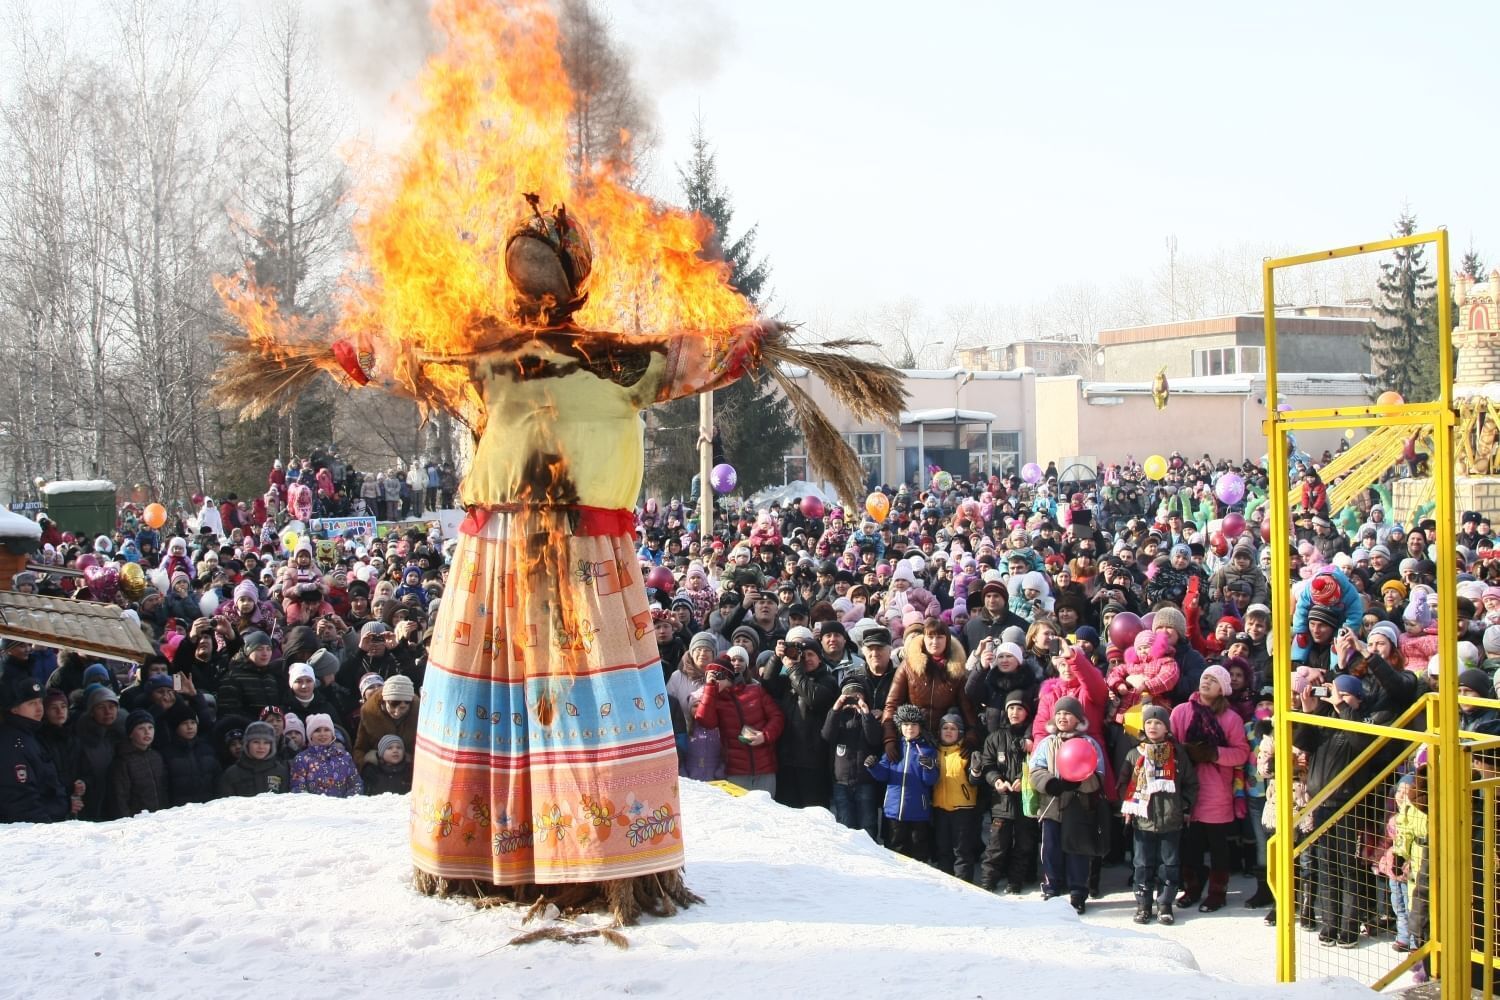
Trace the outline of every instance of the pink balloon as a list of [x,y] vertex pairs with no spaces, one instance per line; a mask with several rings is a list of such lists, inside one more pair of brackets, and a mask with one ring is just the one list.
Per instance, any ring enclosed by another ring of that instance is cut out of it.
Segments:
[[1056,763],[1059,776],[1067,781],[1081,782],[1096,773],[1099,764],[1098,755],[1091,740],[1083,737],[1065,739],[1057,750]]
[[1140,618],[1141,626],[1142,630],[1150,631],[1154,630],[1155,615],[1154,612],[1149,612]]
[[1234,539],[1238,537],[1244,532],[1246,525],[1243,515],[1238,512],[1231,512],[1223,518],[1222,532],[1225,538]]
[[91,552],[87,552],[82,554],[76,559],[75,564],[76,568],[81,571],[85,571],[91,567],[97,567],[102,565],[102,560],[95,554]]
[[671,572],[664,567],[657,566],[652,568],[646,575],[644,582],[647,587],[665,592],[669,594],[675,589],[675,580]]
[[1131,647],[1136,637],[1142,629],[1142,622],[1139,616],[1131,612],[1125,611],[1116,614],[1111,620],[1108,630],[1109,641],[1118,649],[1123,650]]
[[112,602],[118,593],[119,579],[118,570],[112,565],[91,565],[84,570],[84,578],[90,592],[95,600],[103,602]]

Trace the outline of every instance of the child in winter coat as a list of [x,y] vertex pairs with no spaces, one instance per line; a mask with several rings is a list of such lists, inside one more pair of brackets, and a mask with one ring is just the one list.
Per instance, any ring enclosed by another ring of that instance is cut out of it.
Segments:
[[[1042,899],[1046,900],[1067,892],[1074,910],[1081,915],[1086,910],[1090,859],[1104,853],[1098,814],[1105,771],[1105,755],[1099,743],[1086,733],[1089,726],[1079,699],[1066,695],[1055,702],[1047,736],[1036,744],[1030,763],[1032,784],[1038,793],[1038,814],[1041,830]],[[1062,778],[1058,758],[1065,743],[1074,740],[1087,740],[1094,752],[1094,768],[1081,782]]]
[[155,724],[152,714],[143,708],[129,713],[126,723],[127,740],[121,742],[110,769],[109,790],[113,816],[120,818],[167,808],[171,805],[166,767],[163,757],[151,747],[155,737]]
[[1396,931],[1393,949],[1398,952],[1409,952],[1420,946],[1421,942],[1410,918],[1411,890],[1424,861],[1428,833],[1427,816],[1413,801],[1415,778],[1409,774],[1398,783],[1395,793],[1395,806],[1388,821],[1387,830],[1391,840],[1391,847],[1383,864],[1383,873],[1387,875],[1392,907],[1396,920]]
[[1423,588],[1414,588],[1412,595],[1403,613],[1404,630],[1399,642],[1400,651],[1406,662],[1406,669],[1421,676],[1426,674],[1429,661],[1437,651],[1437,629],[1434,610],[1428,592]]
[[209,801],[217,797],[221,769],[214,751],[207,741],[199,737],[199,716],[186,700],[179,699],[162,716],[162,726],[170,728],[172,736],[161,752],[167,772],[172,806],[178,806],[190,803]]
[[1173,897],[1180,878],[1180,836],[1197,795],[1197,773],[1184,748],[1172,739],[1169,711],[1160,705],[1147,705],[1142,712],[1142,731],[1139,743],[1127,753],[1120,780],[1122,818],[1134,828],[1134,867],[1135,923],[1144,924],[1153,920],[1152,904],[1154,896],[1159,911],[1155,918],[1164,925],[1174,924]]
[[424,609],[428,606],[429,596],[423,584],[421,567],[415,564],[409,564],[403,569],[402,584],[394,592],[395,600],[399,603],[403,602],[407,596],[415,597],[420,605]]
[[408,794],[412,785],[412,764],[406,757],[404,740],[397,734],[387,734],[380,739],[377,745],[377,761],[365,765],[361,772],[365,795],[393,794]]
[[1036,819],[1025,814],[1022,792],[1023,786],[1029,783],[1029,762],[1033,747],[1027,702],[1024,692],[1020,689],[1009,692],[1004,703],[1005,723],[992,731],[985,741],[981,754],[982,781],[990,791],[990,836],[981,861],[979,885],[990,892],[1004,875],[1007,893],[1019,894],[1035,876],[1039,831]]
[[347,750],[336,742],[336,733],[331,716],[318,713],[309,716],[305,724],[308,731],[309,745],[293,761],[291,767],[291,783],[293,792],[308,792],[336,797],[351,797],[363,794],[363,783],[352,758]]
[[288,765],[276,756],[274,730],[267,723],[255,722],[245,727],[241,755],[222,773],[219,784],[220,797],[240,796],[246,797],[264,793],[282,793],[289,790],[291,783]]
[[933,866],[966,882],[974,880],[979,844],[977,782],[981,776],[970,768],[980,766],[980,757],[965,750],[961,743],[964,733],[964,722],[961,713],[952,709],[940,720],[939,735],[938,774],[933,797]]
[[1142,629],[1136,636],[1133,646],[1125,651],[1124,661],[1111,669],[1106,679],[1115,705],[1114,722],[1123,724],[1127,713],[1145,699],[1170,709],[1170,696],[1179,678],[1179,668],[1174,656],[1175,644],[1171,632]]
[[887,848],[917,860],[926,861],[930,852],[931,792],[938,779],[937,750],[923,735],[924,710],[908,703],[896,709],[894,716],[901,738],[900,754],[895,762],[888,761],[884,755],[874,754],[865,757],[865,766],[874,779],[886,785],[884,814],[887,819]]
[[880,789],[862,763],[870,753],[880,753],[883,745],[883,733],[879,711],[870,710],[868,689],[858,674],[845,679],[838,699],[827,713],[821,731],[824,741],[833,748],[831,805],[836,820],[847,828],[864,830],[878,843]]

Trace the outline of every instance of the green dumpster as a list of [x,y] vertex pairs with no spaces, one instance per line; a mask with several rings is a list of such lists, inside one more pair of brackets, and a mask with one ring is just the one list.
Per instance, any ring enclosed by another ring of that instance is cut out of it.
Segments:
[[44,484],[41,489],[45,513],[64,531],[91,538],[100,534],[112,534],[116,524],[118,504],[115,484],[105,480],[59,480]]

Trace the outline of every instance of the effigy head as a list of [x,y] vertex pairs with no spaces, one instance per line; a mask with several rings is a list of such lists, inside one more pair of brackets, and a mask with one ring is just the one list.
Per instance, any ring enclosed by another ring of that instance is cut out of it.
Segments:
[[586,285],[592,268],[592,247],[586,230],[562,205],[544,213],[539,208],[539,197],[528,193],[529,210],[512,225],[506,240],[505,261],[506,272],[515,294],[512,305],[520,321],[550,326],[563,323],[587,301]]

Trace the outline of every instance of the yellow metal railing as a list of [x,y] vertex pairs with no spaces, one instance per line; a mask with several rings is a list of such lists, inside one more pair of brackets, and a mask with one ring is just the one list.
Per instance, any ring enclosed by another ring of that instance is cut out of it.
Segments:
[[[1276,836],[1272,841],[1274,890],[1278,903],[1278,977],[1286,982],[1297,978],[1297,820],[1307,812],[1293,809],[1292,729],[1296,724],[1358,729],[1361,724],[1330,720],[1293,710],[1290,695],[1291,582],[1286,541],[1290,536],[1289,434],[1300,430],[1366,428],[1432,429],[1431,471],[1436,497],[1438,599],[1439,646],[1451,667],[1456,646],[1456,532],[1453,520],[1453,349],[1448,323],[1450,312],[1450,262],[1446,230],[1264,261],[1263,269],[1268,453],[1270,482],[1273,634],[1276,676],[1273,730],[1277,787]],[[1436,400],[1282,412],[1277,407],[1276,273],[1290,267],[1432,243],[1436,248],[1439,392]],[[1426,944],[1370,985],[1388,983],[1430,952],[1445,989],[1468,991],[1471,929],[1470,906],[1473,886],[1468,835],[1471,805],[1468,753],[1460,743],[1458,700],[1454,683],[1443,683],[1435,700],[1428,700],[1426,733],[1394,734],[1389,726],[1364,729],[1384,747],[1393,738],[1429,744],[1428,881],[1431,933]],[[1390,774],[1384,768],[1349,803],[1365,803]],[[1340,816],[1328,817],[1303,843],[1329,836]],[[1372,745],[1357,763],[1363,767],[1381,751]],[[1493,816],[1486,815],[1485,827],[1493,827]],[[1485,890],[1486,901],[1493,898],[1492,886]]]

